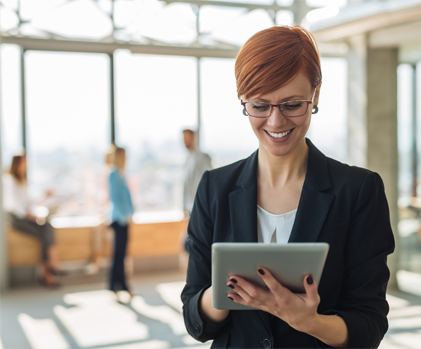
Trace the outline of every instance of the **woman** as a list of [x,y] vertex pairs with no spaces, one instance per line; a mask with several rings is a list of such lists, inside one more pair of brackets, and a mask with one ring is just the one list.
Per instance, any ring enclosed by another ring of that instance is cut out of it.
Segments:
[[54,275],[61,275],[65,273],[60,270],[57,249],[54,240],[54,230],[50,223],[35,216],[30,209],[32,205],[29,199],[27,191],[27,164],[26,157],[22,155],[15,155],[12,159],[12,163],[9,173],[4,175],[4,184],[5,198],[4,205],[5,211],[9,213],[10,219],[10,223],[12,227],[24,233],[38,238],[41,242],[42,262],[42,274],[40,282],[47,287],[56,287],[60,284],[55,280]]
[[[212,348],[306,348],[329,347],[374,348],[378,346],[388,327],[387,319],[388,305],[384,297],[389,275],[385,257],[394,251],[394,242],[389,220],[388,207],[381,178],[374,172],[340,163],[323,155],[305,136],[309,128],[312,114],[317,113],[322,79],[318,49],[311,34],[299,26],[285,27],[281,26],[267,29],[257,33],[247,41],[237,56],[235,67],[238,94],[246,115],[259,142],[259,149],[247,159],[204,174],[198,189],[188,230],[190,257],[186,285],[182,293],[184,319],[189,333],[200,342],[214,339]],[[268,242],[328,242],[330,249],[319,286],[309,274],[303,280],[306,294],[294,294],[277,282],[263,265],[256,270],[269,289],[256,287],[237,275],[233,275],[226,284],[237,292],[228,294],[232,301],[259,309],[247,311],[216,310],[212,306],[211,263],[211,245],[215,242]]]
[[121,290],[128,291],[132,297],[133,295],[129,289],[126,282],[124,262],[126,252],[128,237],[128,229],[133,213],[133,207],[130,192],[124,174],[126,159],[125,148],[116,148],[114,155],[114,168],[110,173],[109,179],[110,193],[110,199],[112,204],[111,219],[112,223],[111,226],[115,233],[115,237],[113,263],[110,278],[110,290],[116,293]]

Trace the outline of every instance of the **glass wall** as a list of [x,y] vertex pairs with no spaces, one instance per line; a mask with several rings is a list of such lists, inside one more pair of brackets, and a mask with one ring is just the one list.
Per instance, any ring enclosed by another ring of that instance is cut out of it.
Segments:
[[20,79],[20,48],[16,45],[9,45],[3,44],[0,48],[0,76],[1,78],[0,83],[1,99],[0,103],[2,120],[1,121],[1,130],[3,171],[8,170],[13,155],[21,153],[23,149],[22,144],[21,102]]
[[[201,115],[202,119],[201,136],[201,144],[202,150],[206,152],[211,156],[214,167],[219,167],[249,156],[253,152],[257,149],[258,143],[250,125],[247,117],[243,115],[241,106],[237,96],[234,69],[235,59],[220,59],[202,58],[201,63]],[[216,103],[221,107],[217,107],[224,112],[216,112],[214,107]]]
[[90,54],[29,51],[25,53],[26,70],[27,120],[28,184],[29,192],[34,199],[42,198],[46,189],[54,192],[52,206],[60,205],[57,214],[66,216],[99,214],[107,189],[104,174],[104,158],[110,144],[109,57],[104,54]]
[[[197,129],[199,114],[201,119],[200,147],[211,155],[215,168],[248,156],[259,146],[238,101],[234,76],[234,59],[200,58],[200,114],[198,110],[198,59],[191,57],[136,55],[123,50],[115,52],[116,144],[127,148],[127,173],[136,211],[157,211],[179,209],[182,205],[182,183],[183,167],[187,154],[183,144],[181,131],[185,128]],[[106,200],[107,184],[104,167],[104,157],[110,143],[109,61],[107,55],[41,52],[26,52],[27,137],[30,193],[35,198],[42,197],[46,190],[54,190],[57,201],[61,203],[58,213],[62,215],[90,215],[101,211],[101,202]],[[255,32],[276,24],[293,24],[294,12],[283,10],[273,14],[263,9],[249,10],[245,8],[205,5],[201,7],[197,33],[195,8],[186,3],[165,4],[154,0],[146,0],[141,2],[115,1],[113,17],[111,1],[62,1],[58,3],[22,1],[20,9],[25,24],[19,27],[15,5],[10,2],[0,8],[2,19],[1,30],[15,30],[17,26],[23,35],[45,37],[51,33],[71,38],[88,39],[117,39],[121,42],[166,43],[188,45],[197,42],[208,46],[223,43],[241,46]],[[346,161],[346,65],[342,59],[323,59],[322,64],[324,79],[319,114],[314,117],[309,136],[320,149],[328,155]],[[17,46],[2,44],[2,99],[3,119],[2,123],[4,161],[7,166],[12,153],[20,151],[22,146],[20,101],[19,50]],[[216,115],[212,106],[215,101],[224,105],[224,112]],[[307,1],[310,6],[325,6],[330,0]],[[271,0],[249,0],[256,4],[273,4]],[[279,5],[291,5],[294,0],[276,0]],[[113,31],[113,22],[118,29]]]
[[182,185],[183,167],[187,154],[183,141],[182,130],[186,128],[196,129],[198,124],[197,105],[197,59],[190,57],[158,56],[148,55],[134,55],[126,51],[117,51],[115,55],[116,77],[116,140],[118,146],[127,147],[127,174],[133,197],[135,209],[141,211],[182,209]]

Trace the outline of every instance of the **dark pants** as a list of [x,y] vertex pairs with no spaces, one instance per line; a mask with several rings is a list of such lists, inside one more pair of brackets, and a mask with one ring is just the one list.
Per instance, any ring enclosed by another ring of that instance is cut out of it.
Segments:
[[113,263],[111,271],[110,280],[110,290],[114,291],[125,290],[129,290],[126,283],[124,263],[128,238],[128,225],[121,226],[118,222],[113,222],[110,226],[114,229],[115,237],[114,250]]
[[30,219],[26,218],[20,218],[10,213],[10,223],[12,227],[24,233],[32,236],[37,238],[41,241],[42,249],[42,259],[44,262],[48,260],[48,250],[50,246],[54,245],[54,230],[52,226],[47,221],[45,224],[41,225]]

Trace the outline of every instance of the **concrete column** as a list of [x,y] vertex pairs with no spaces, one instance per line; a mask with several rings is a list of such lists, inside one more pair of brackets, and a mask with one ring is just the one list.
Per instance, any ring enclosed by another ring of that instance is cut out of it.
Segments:
[[[356,35],[349,40],[348,69],[349,88],[348,93],[348,160],[350,164],[367,168],[380,174],[384,182],[386,194],[389,205],[392,228],[394,232],[397,247],[399,243],[397,232],[398,214],[397,202],[398,198],[398,162],[397,139],[397,82],[398,50],[394,48],[378,49],[367,48],[366,35]],[[398,268],[398,246],[394,254],[388,258],[388,262],[391,273],[389,286],[397,286],[396,275]]]
[[[395,234],[395,238],[398,247],[399,241],[397,232],[398,214],[398,158],[397,135],[397,83],[398,49],[394,48],[381,48],[379,49],[368,49],[367,54],[367,128],[368,131],[367,166],[369,169],[379,173],[384,181],[386,193],[388,200],[392,227]],[[398,269],[398,255],[399,249],[397,248],[395,253],[389,257],[389,265],[391,272],[390,286],[397,286],[396,273]]]

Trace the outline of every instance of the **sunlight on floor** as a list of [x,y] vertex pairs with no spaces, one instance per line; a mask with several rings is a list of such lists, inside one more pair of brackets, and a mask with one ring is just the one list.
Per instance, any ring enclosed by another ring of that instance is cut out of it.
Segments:
[[138,313],[149,318],[154,319],[160,321],[169,325],[175,335],[179,335],[187,333],[185,327],[182,315],[166,305],[156,306],[152,306],[147,304],[143,298],[139,296],[135,296],[132,300],[131,305]]
[[54,321],[50,319],[34,319],[28,315],[23,313],[18,315],[18,320],[22,327],[33,349],[70,349],[70,346],[66,340],[61,333]]
[[180,281],[182,282],[164,283],[158,284],[156,287],[157,292],[158,292],[163,300],[181,313],[182,313],[182,304],[181,300],[180,295],[185,285],[185,281]]
[[[170,348],[183,349],[198,349],[209,348],[211,343],[201,344],[187,334],[182,316],[182,306],[180,295],[185,283],[182,281],[156,284],[155,290],[165,304],[161,305],[152,305],[143,297],[136,295],[131,299],[127,292],[119,292],[119,303],[114,293],[107,290],[103,290],[69,293],[63,295],[63,300],[68,306],[52,305],[53,312],[64,327],[80,348],[96,347],[98,349],[166,349]],[[27,314],[23,313],[17,318],[30,344],[33,349],[70,349],[70,345],[53,319],[36,319]],[[167,340],[162,340],[158,337],[151,338],[148,322],[144,323],[140,322],[139,315],[164,324],[165,339],[173,337],[181,346],[175,346]]]
[[[185,283],[181,281],[156,284],[152,285],[156,291],[134,296],[131,300],[127,292],[121,292],[118,303],[114,293],[104,290],[68,293],[61,296],[66,306],[59,303],[51,303],[51,309],[58,318],[37,318],[31,312],[18,314],[18,320],[32,349],[67,349],[76,344],[82,348],[113,349],[202,349],[210,347],[211,342],[203,344],[195,340],[187,334],[182,316],[182,306],[180,295]],[[390,305],[389,322],[389,330],[379,348],[384,349],[419,349],[421,341],[421,305],[416,305],[405,299],[387,294],[387,299]],[[156,303],[159,298],[161,303]],[[0,349],[3,349],[1,341]]]
[[[379,349],[419,349],[421,341],[421,330],[416,330],[421,328],[421,306],[410,306],[409,302],[405,300],[388,294],[387,298],[390,308],[390,312],[388,316],[389,320],[389,331],[379,347]],[[393,333],[396,331],[400,331],[397,333]]]
[[99,349],[166,349],[170,347],[170,343],[166,341],[154,340],[150,341],[123,345],[120,345],[112,347],[108,347],[98,348]]
[[116,302],[114,294],[106,290],[80,293],[68,294],[64,295],[64,301],[70,305],[74,305],[74,307],[66,308],[59,305],[54,307],[54,312],[75,339],[79,346],[85,347],[114,344],[146,339],[148,338],[148,326],[138,322],[137,315],[134,311]]

